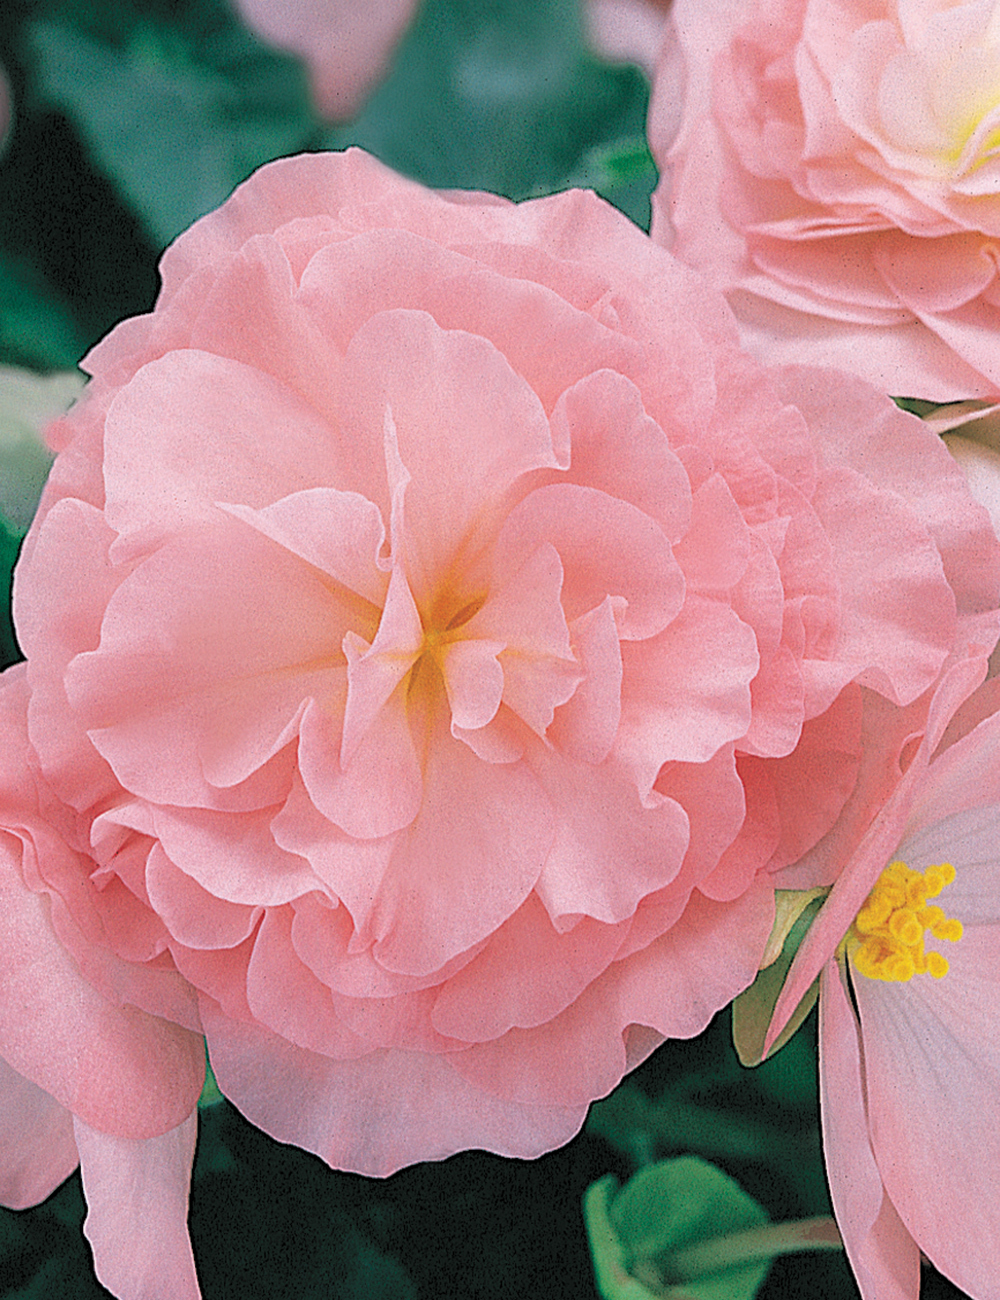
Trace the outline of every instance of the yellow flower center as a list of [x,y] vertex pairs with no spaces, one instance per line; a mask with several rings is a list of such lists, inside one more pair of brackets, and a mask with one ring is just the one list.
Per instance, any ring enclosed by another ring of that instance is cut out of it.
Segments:
[[855,919],[848,936],[848,947],[855,969],[867,978],[906,983],[917,973],[929,973],[935,978],[942,978],[949,970],[948,960],[937,951],[925,951],[924,942],[927,933],[939,940],[956,941],[962,937],[963,927],[960,921],[948,917],[940,906],[927,904],[927,900],[938,896],[955,878],[955,868],[949,863],[929,866],[923,873],[912,870],[903,861],[894,861],[885,868]]

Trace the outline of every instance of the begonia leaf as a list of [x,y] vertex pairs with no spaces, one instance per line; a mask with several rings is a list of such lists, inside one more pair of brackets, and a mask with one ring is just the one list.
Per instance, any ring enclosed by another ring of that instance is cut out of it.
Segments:
[[[725,1258],[724,1238],[764,1225],[768,1217],[765,1210],[723,1171],[698,1158],[685,1156],[644,1167],[612,1199],[609,1184],[597,1184],[589,1190],[588,1223],[600,1287],[607,1300],[640,1300],[644,1293],[686,1300],[753,1300],[771,1262],[759,1259],[701,1272],[690,1247],[719,1240],[719,1259]],[[602,1222],[601,1198],[605,1199],[607,1220],[614,1232],[614,1243],[594,1230]],[[613,1268],[607,1252],[621,1251]]]
[[218,25],[200,38],[186,37],[177,29],[137,20],[115,44],[58,20],[39,20],[29,29],[38,91],[44,102],[73,119],[97,163],[142,218],[154,242],[162,246],[202,214],[219,205],[254,168],[276,156],[304,148],[313,125],[306,96],[304,71],[292,58],[266,49],[230,16],[227,23],[220,14]]
[[15,636],[10,611],[10,595],[12,572],[19,551],[20,539],[0,516],[0,670],[22,659]]
[[65,369],[75,365],[85,346],[85,339],[59,296],[28,263],[0,251],[0,363],[27,366],[40,370]]

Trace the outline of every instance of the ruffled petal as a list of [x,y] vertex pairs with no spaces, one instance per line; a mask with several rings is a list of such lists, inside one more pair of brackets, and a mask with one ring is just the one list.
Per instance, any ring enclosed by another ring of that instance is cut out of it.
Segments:
[[335,1168],[381,1177],[415,1161],[443,1159],[463,1149],[483,1148],[508,1156],[530,1159],[566,1142],[578,1131],[586,1115],[587,1103],[567,1106],[523,1105],[507,1102],[463,1080],[453,1069],[448,1055],[382,1050],[356,1061],[340,1063],[293,1046],[259,1027],[230,1021],[205,1009],[212,1065],[220,1087],[252,1122],[280,1141],[292,1142],[320,1156]]

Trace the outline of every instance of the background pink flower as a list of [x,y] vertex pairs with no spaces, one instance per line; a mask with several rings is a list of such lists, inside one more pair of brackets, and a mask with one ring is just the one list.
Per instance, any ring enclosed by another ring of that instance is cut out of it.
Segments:
[[488,196],[436,196],[355,151],[270,164],[167,251],[157,310],[122,325],[89,356],[90,391],[50,433],[59,454],[14,580],[18,634],[29,658],[31,738],[46,782],[79,816],[96,869],[58,877],[72,925],[60,936],[99,988],[186,1024],[196,1004],[220,1087],[260,1126],[343,1167],[378,1173],[471,1146],[530,1156],[568,1139],[597,1098],[665,1037],[693,1035],[754,976],[773,916],[769,873],[798,860],[838,819],[858,779],[865,695],[902,720],[952,659],[981,666],[997,635],[998,541],[939,439],[861,382],[806,369],[769,375],[737,348],[731,316],[695,276],[593,195],[573,192],[517,206]]
[[[80,1164],[89,1211],[84,1227],[93,1248],[96,1274],[120,1300],[143,1300],[155,1296],[197,1300],[199,1293],[186,1223],[188,1194],[197,1120],[195,1109],[204,1076],[204,1052],[200,1035],[101,993],[85,978],[61,941],[73,924],[54,881],[83,881],[94,864],[75,850],[59,832],[51,803],[33,777],[25,723],[27,691],[23,665],[0,676],[0,733],[4,738],[4,762],[0,778],[0,1135],[0,1204],[17,1210],[40,1203]],[[121,960],[106,952],[101,956],[110,978]]]
[[589,38],[594,46],[608,59],[621,59],[636,63],[651,76],[655,68],[666,24],[670,0],[587,0],[583,10]]
[[309,69],[313,96],[318,111],[327,118],[338,120],[351,118],[386,71],[392,53],[416,12],[419,0],[368,0],[360,4],[355,0],[236,0],[236,6],[245,22],[264,39],[303,58]]
[[[654,203],[653,234],[725,290],[750,347],[764,358],[840,365],[896,395],[944,401],[1000,394],[998,255],[1000,228],[1000,37],[995,0],[872,5],[862,0],[759,0],[750,10],[732,0],[678,0],[651,113],[650,136],[665,177]],[[684,68],[684,120],[674,138],[677,45]]]

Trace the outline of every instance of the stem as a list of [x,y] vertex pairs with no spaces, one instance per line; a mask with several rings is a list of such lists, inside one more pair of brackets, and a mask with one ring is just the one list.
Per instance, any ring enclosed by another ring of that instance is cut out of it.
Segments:
[[843,1249],[842,1241],[834,1220],[828,1216],[763,1226],[716,1238],[670,1252],[669,1259],[670,1270],[679,1280],[690,1281],[746,1263],[785,1254],[811,1250]]

